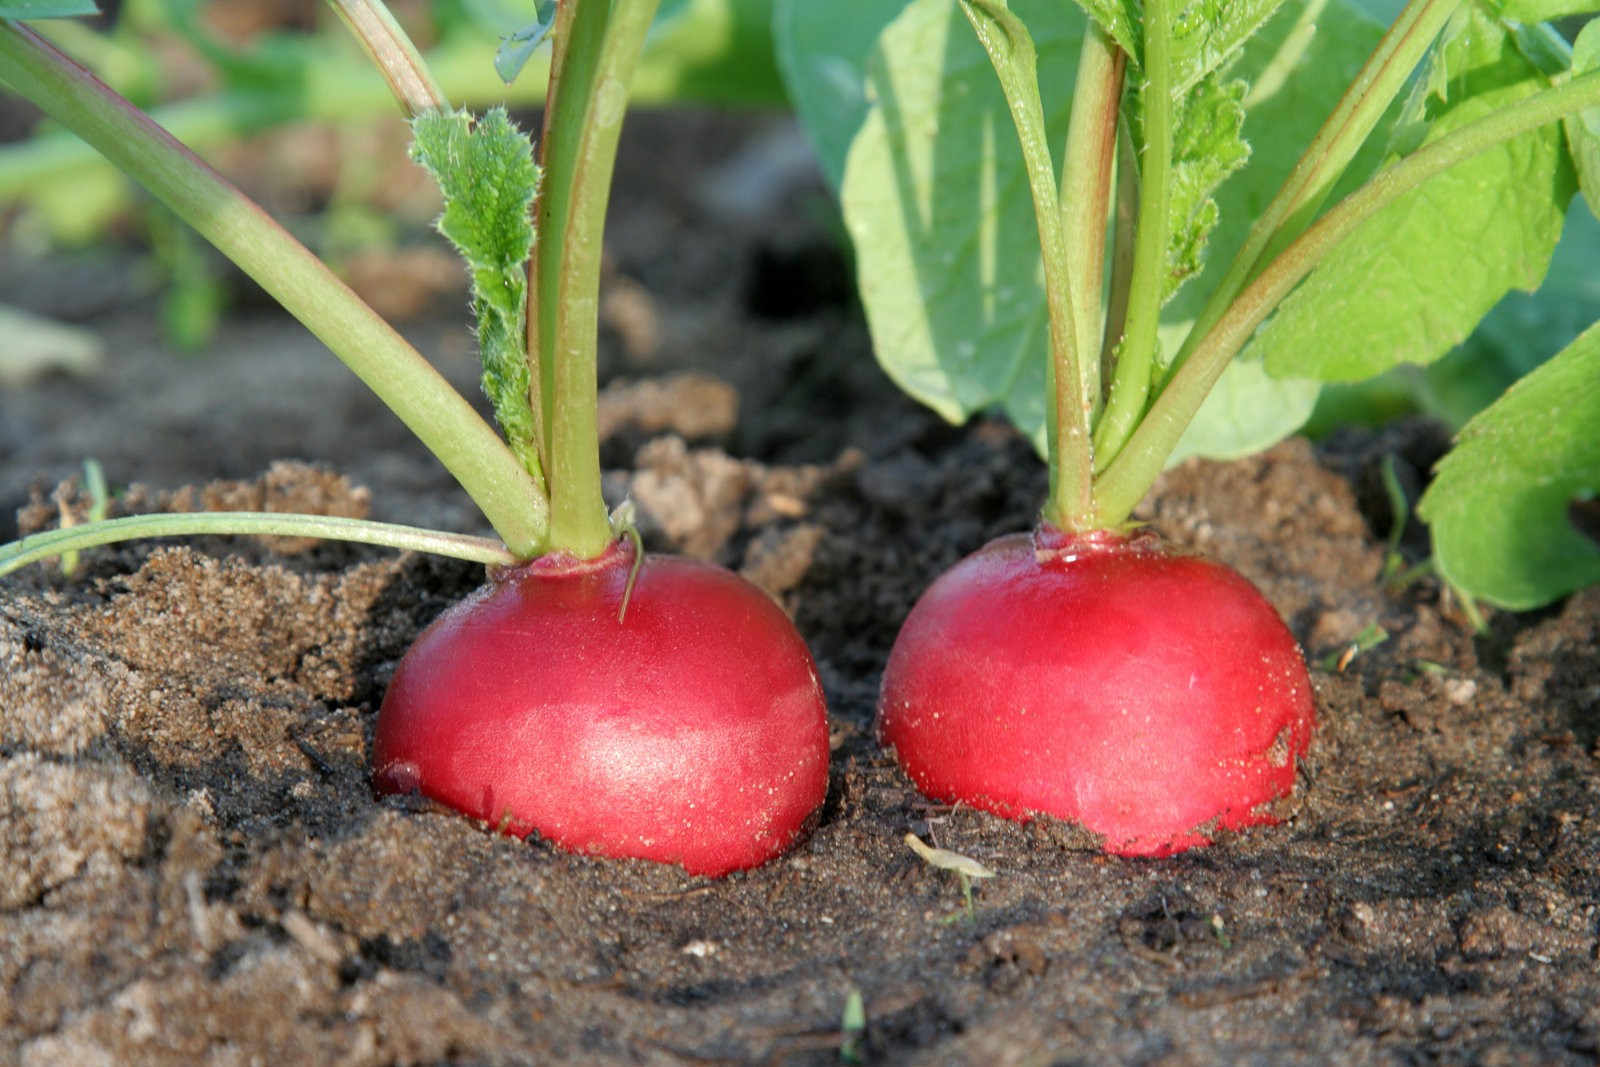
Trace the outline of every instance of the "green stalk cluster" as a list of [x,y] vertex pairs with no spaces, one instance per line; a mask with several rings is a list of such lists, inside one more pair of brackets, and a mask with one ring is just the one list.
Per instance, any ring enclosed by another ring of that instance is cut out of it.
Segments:
[[[478,120],[452,109],[418,51],[381,0],[329,0],[360,41],[414,124],[414,154],[438,180],[446,202],[439,228],[463,254],[471,274],[485,382],[504,442],[420,354],[298,242],[203,161],[29,26],[0,18],[0,79],[110,159],[240,266],[358,374],[440,460],[479,506],[506,547],[429,531],[313,516],[227,514],[137,517],[76,526],[68,536],[35,537],[0,549],[0,573],[37,558],[133,537],[202,533],[296,533],[418,549],[485,562],[503,562],[557,551],[590,558],[604,551],[614,536],[601,492],[596,415],[597,308],[603,232],[613,167],[631,81],[659,0],[560,0],[541,154],[544,186],[528,140],[496,110]],[[535,242],[535,218],[546,239]]]
[[[1171,361],[1160,361],[1157,329],[1162,305],[1190,264],[1174,261],[1175,141],[1181,134],[1172,56],[1175,13],[1167,0],[1145,0],[1140,56],[1129,58],[1109,29],[1091,18],[1080,57],[1060,184],[1049,164],[1037,80],[1031,73],[1033,47],[1021,22],[998,0],[961,0],[995,69],[1019,136],[1039,227],[1050,327],[1046,436],[1052,483],[1042,517],[1069,531],[1122,528],[1227,365],[1282,300],[1366,219],[1437,173],[1521,134],[1594,106],[1600,95],[1595,73],[1578,76],[1441,137],[1380,172],[1329,210],[1322,210],[1332,190],[1404,87],[1461,0],[1410,0],[1263,213]],[[1237,94],[1225,87],[1212,91],[1217,115],[1237,114]],[[1243,162],[1242,150],[1225,167]]]

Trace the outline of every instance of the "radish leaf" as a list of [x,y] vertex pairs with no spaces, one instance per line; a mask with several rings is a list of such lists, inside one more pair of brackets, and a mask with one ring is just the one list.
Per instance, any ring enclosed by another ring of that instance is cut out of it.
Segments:
[[[1424,364],[1439,358],[1465,338],[1489,309],[1511,289],[1535,290],[1544,278],[1575,184],[1559,127],[1537,129],[1445,171],[1369,219],[1293,293],[1245,351],[1264,360],[1269,372],[1338,381],[1364,379],[1402,362]],[[1410,105],[1397,141],[1432,140],[1546,87],[1547,79],[1518,51],[1504,27],[1475,8],[1466,8],[1452,22]]]
[[503,108],[494,108],[475,122],[466,112],[420,114],[413,122],[413,157],[434,176],[443,194],[445,208],[436,225],[465,258],[471,275],[484,389],[508,443],[530,473],[538,475],[539,467],[530,392],[531,379],[524,338],[527,281],[526,266],[534,239],[530,207],[540,179],[529,139],[510,122]]
[[1529,23],[1548,21],[1569,16],[1600,11],[1600,4],[1593,0],[1509,0],[1497,6],[1499,14],[1506,18]]
[[[981,47],[948,0],[916,0],[887,28],[870,60],[869,109],[845,165],[840,198],[857,253],[861,291],[878,358],[900,387],[953,422],[996,405],[1043,449],[1044,381],[1048,328],[1039,264],[1038,234],[1023,163],[1000,90]],[[1291,0],[1264,31],[1248,41],[1225,76],[1256,83],[1237,104],[1245,109],[1244,139],[1257,121],[1273,134],[1252,145],[1250,164],[1208,191],[1245,149],[1222,120],[1205,136],[1181,130],[1180,180],[1190,263],[1194,262],[1212,198],[1220,209],[1206,264],[1230,258],[1383,29],[1343,0]],[[1307,380],[1270,381],[1258,367],[1225,373],[1181,451],[1233,456],[1274,442],[1303,423],[1318,387]],[[1018,0],[1011,5],[1029,28],[1038,52],[1047,131],[1056,145],[1063,139],[1071,102],[1049,88],[1073,83],[1083,23],[1073,9]],[[1202,286],[1181,289],[1165,313],[1164,335],[1194,316]],[[1210,82],[1196,92],[1226,118],[1230,91]],[[810,17],[796,20],[795,31],[811,25]],[[819,141],[839,134],[812,130]]]
[[1272,445],[1300,427],[1312,415],[1322,384],[1313,379],[1272,377],[1257,359],[1235,359],[1229,364],[1168,459],[1169,466],[1191,456],[1224,459],[1250,455]]
[[1512,610],[1534,608],[1600,579],[1600,549],[1569,522],[1568,508],[1600,491],[1600,326],[1593,326],[1558,355],[1520,381],[1466,425],[1419,504],[1418,515],[1430,524],[1438,567],[1448,581],[1474,595]]
[[817,153],[824,175],[837,190],[842,180],[847,152],[870,107],[865,84],[868,61],[880,33],[905,6],[903,0],[853,0],[833,3],[810,0],[775,0],[773,17],[775,48],[792,104]]
[[[1174,101],[1180,101],[1196,85],[1223,66],[1249,37],[1262,27],[1285,0],[1190,0],[1178,7],[1173,20],[1172,62]],[[1142,66],[1142,5],[1134,0],[1079,0],[1079,5],[1104,28],[1108,35],[1127,53],[1137,68]]]
[[93,0],[9,0],[0,3],[0,18],[21,20],[96,15],[100,12]]
[[[1045,419],[1043,380],[1048,329],[1041,275],[1037,226],[1016,132],[987,56],[957,7],[944,0],[914,0],[885,31],[869,64],[868,89],[874,103],[846,161],[841,193],[845,221],[856,248],[862,295],[878,356],[900,387],[953,422],[996,403],[1039,444]],[[1082,18],[1042,0],[1024,0],[1013,8],[1033,30],[1041,84],[1072,85],[1083,26]],[[1046,129],[1055,144],[1064,136],[1071,101],[1055,98],[1045,102]]]
[[[1575,164],[1581,190],[1591,212],[1600,218],[1600,109],[1593,109],[1564,119],[1564,130]],[[1571,71],[1574,75],[1600,69],[1600,19],[1586,25],[1574,41],[1571,59]]]
[[1168,271],[1163,299],[1170,298],[1183,283],[1201,269],[1205,244],[1220,219],[1218,206],[1212,195],[1220,183],[1244,164],[1251,151],[1240,135],[1244,118],[1243,99],[1248,86],[1241,80],[1222,81],[1210,76],[1198,84],[1183,102],[1174,128],[1173,167],[1169,205]]

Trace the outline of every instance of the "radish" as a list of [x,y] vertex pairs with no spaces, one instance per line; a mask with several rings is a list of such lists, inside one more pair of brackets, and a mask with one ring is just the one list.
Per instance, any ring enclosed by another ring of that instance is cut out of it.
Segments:
[[[956,0],[972,34],[952,20],[950,0],[909,0],[863,14],[855,0],[811,0],[775,23],[790,91],[839,195],[876,358],[898,385],[951,421],[998,410],[1045,453],[1051,482],[1035,531],[985,546],[934,584],[905,621],[882,680],[879,729],[915,783],[932,795],[1023,819],[1042,812],[1083,825],[1117,853],[1165,854],[1277,816],[1314,731],[1310,680],[1289,631],[1241,576],[1133,536],[1135,508],[1176,454],[1237,457],[1270,445],[1306,422],[1322,382],[1357,382],[1403,363],[1426,364],[1448,353],[1507,291],[1535,288],[1551,263],[1576,184],[1594,201],[1596,135],[1574,117],[1600,103],[1596,26],[1547,63],[1518,47],[1526,28],[1481,6],[1409,0],[1386,32],[1347,2],[1272,5]],[[1600,331],[1591,330],[1469,428],[1421,507],[1435,524],[1440,573],[1470,592],[1529,608],[1597,579],[1600,557],[1571,530],[1565,508],[1595,488],[1593,406],[1580,402],[1600,363]],[[1492,79],[1461,56],[1494,56]],[[859,90],[844,107],[837,86],[854,75]],[[972,77],[986,59],[996,82]],[[995,135],[1010,120],[1015,144]]]
[[1290,793],[1313,728],[1313,694],[1296,644],[1268,602],[1238,573],[1210,561],[1166,552],[1151,538],[1096,534],[1071,536],[1044,524],[1031,535],[1011,535],[991,542],[938,579],[917,603],[897,638],[883,678],[879,732],[921,791],[1016,819],[1047,813],[1097,834],[1105,850],[1126,855],[1163,855],[1209,841],[1215,833],[1273,821],[1273,802]]
[[648,556],[627,591],[634,555],[631,546],[615,545],[591,561],[555,554],[499,573],[482,589],[438,618],[407,652],[387,690],[374,739],[375,782],[382,793],[419,793],[518,837],[532,832],[570,851],[679,863],[691,873],[715,876],[762,863],[790,847],[822,803],[828,782],[828,735],[822,694],[810,655],[782,611],[759,589],[721,568],[673,557]]
[[133,175],[255,278],[358,373],[439,458],[483,511],[500,540],[321,516],[246,513],[133,517],[85,524],[0,547],[0,575],[33,560],[132,537],[198,533],[261,533],[334,537],[447,554],[496,566],[487,585],[431,625],[400,662],[376,721],[372,777],[380,794],[415,791],[512,835],[538,833],[568,850],[677,863],[692,873],[715,876],[762,863],[795,844],[820,808],[828,785],[827,715],[812,658],[784,612],[753,585],[708,564],[642,554],[626,507],[609,514],[602,496],[596,421],[596,319],[604,221],[628,86],[658,0],[556,4],[552,24],[532,27],[509,42],[497,66],[511,74],[547,30],[553,46],[540,158],[500,108],[477,117],[451,109],[411,41],[379,0],[334,0],[412,118],[412,154],[437,180],[445,202],[439,225],[470,267],[483,377],[500,436],[407,343],[261,210],[142,114],[24,25],[0,18],[0,74]]

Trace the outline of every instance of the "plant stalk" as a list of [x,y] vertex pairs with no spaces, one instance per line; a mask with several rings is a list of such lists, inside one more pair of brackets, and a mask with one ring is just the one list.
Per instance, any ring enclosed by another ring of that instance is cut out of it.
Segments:
[[1253,224],[1239,253],[1199,314],[1167,373],[1174,374],[1261,266],[1270,261],[1308,227],[1341,176],[1407,82],[1434,39],[1462,0],[1410,0],[1376,47],[1266,209]]
[[1083,391],[1086,371],[1077,342],[1079,329],[1074,320],[1072,258],[1048,141],[1038,83],[1036,51],[1024,25],[1001,0],[962,0],[962,9],[995,69],[1016,130],[1030,188],[1040,243],[1049,326],[1050,358],[1046,365],[1047,392],[1046,433],[1050,485],[1043,518],[1066,529],[1087,529],[1093,513],[1090,417],[1095,394]]
[[533,370],[533,397],[551,498],[550,545],[587,559],[602,552],[613,538],[602,494],[598,452],[596,359],[599,292],[605,218],[618,143],[634,69],[658,4],[655,0],[560,0],[541,148],[543,183],[537,206],[539,237],[531,266],[528,337]]
[[1146,81],[1141,91],[1144,149],[1140,169],[1139,212],[1125,330],[1116,347],[1116,365],[1108,401],[1095,431],[1096,470],[1103,470],[1116,457],[1144,413],[1156,362],[1160,310],[1166,294],[1174,111],[1171,86],[1172,16],[1169,0],[1146,0],[1144,17]]
[[1094,357],[1101,345],[1107,227],[1113,188],[1118,143],[1120,107],[1126,56],[1093,18],[1086,27],[1074,89],[1068,136],[1063,160],[1060,199],[1066,234],[1067,262],[1081,396],[1088,398],[1091,420],[1100,409],[1100,360]]
[[386,5],[379,0],[328,0],[337,14],[363,46],[388,83],[392,92],[405,111],[408,119],[430,111],[447,111],[451,105],[415,46]]
[[24,24],[0,20],[0,78],[100,151],[237,264],[355,372],[452,473],[515,555],[527,557],[542,551],[547,530],[547,507],[531,478],[493,430],[421,355],[322,263],[240,191],[152,121]]
[[520,560],[496,540],[352,518],[265,512],[208,512],[141,515],[89,522],[33,535],[0,546],[0,577],[29,564],[88,548],[138,539],[209,535],[240,535],[306,537],[342,541],[432,553],[485,564],[512,565]]
[[1139,188],[1136,149],[1127,125],[1119,127],[1117,146],[1115,197],[1112,220],[1112,244],[1103,335],[1100,340],[1102,386],[1113,379],[1115,370],[1115,347],[1125,328],[1130,287],[1133,273],[1134,241],[1137,225]]
[[1525,98],[1509,107],[1460,128],[1423,147],[1376,175],[1333,207],[1272,260],[1237,296],[1161,393],[1119,457],[1098,479],[1096,489],[1101,520],[1109,527],[1124,522],[1153,483],[1186,428],[1228,363],[1277,305],[1355,229],[1392,202],[1448,168],[1515,137],[1600,104],[1600,70]]

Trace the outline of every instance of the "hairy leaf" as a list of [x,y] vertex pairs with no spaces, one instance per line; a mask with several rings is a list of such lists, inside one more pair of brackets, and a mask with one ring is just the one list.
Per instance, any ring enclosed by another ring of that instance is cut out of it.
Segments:
[[1247,161],[1251,150],[1241,136],[1244,113],[1242,103],[1247,87],[1244,81],[1234,80],[1223,83],[1216,77],[1207,77],[1185,98],[1174,125],[1173,166],[1171,185],[1168,266],[1165,296],[1170,297],[1183,283],[1201,269],[1205,243],[1219,222],[1219,208],[1212,195],[1219,185]]
[[[1247,353],[1264,359],[1269,372],[1339,381],[1367,378],[1399,363],[1431,363],[1465,338],[1490,308],[1511,289],[1535,290],[1544,278],[1575,184],[1559,126],[1530,132],[1447,170],[1374,215],[1339,246],[1289,298],[1255,338]],[[1403,145],[1424,127],[1427,142],[1540,90],[1548,81],[1514,46],[1502,25],[1471,7],[1453,21],[1407,112],[1411,121],[1396,136]]]
[[[1262,28],[1286,0],[1185,0],[1173,16],[1173,99],[1180,102],[1190,89],[1221,68],[1249,37]],[[1130,57],[1136,70],[1143,68],[1142,0],[1077,0],[1080,5]]]
[[540,178],[528,137],[511,124],[503,108],[493,109],[476,121],[464,111],[424,114],[413,120],[413,157],[429,171],[440,187],[445,206],[437,225],[465,259],[471,276],[484,390],[491,402],[496,419],[510,446],[531,473],[538,474],[535,428],[530,399],[531,373],[525,348],[526,268],[534,236],[530,208]]
[[1420,502],[1418,513],[1431,527],[1437,565],[1450,583],[1492,603],[1517,610],[1537,607],[1582,586],[1600,581],[1600,547],[1580,534],[1571,521],[1571,507],[1600,493],[1600,326],[1592,327],[1544,366],[1530,374],[1465,426],[1455,447],[1440,464],[1434,480]]

